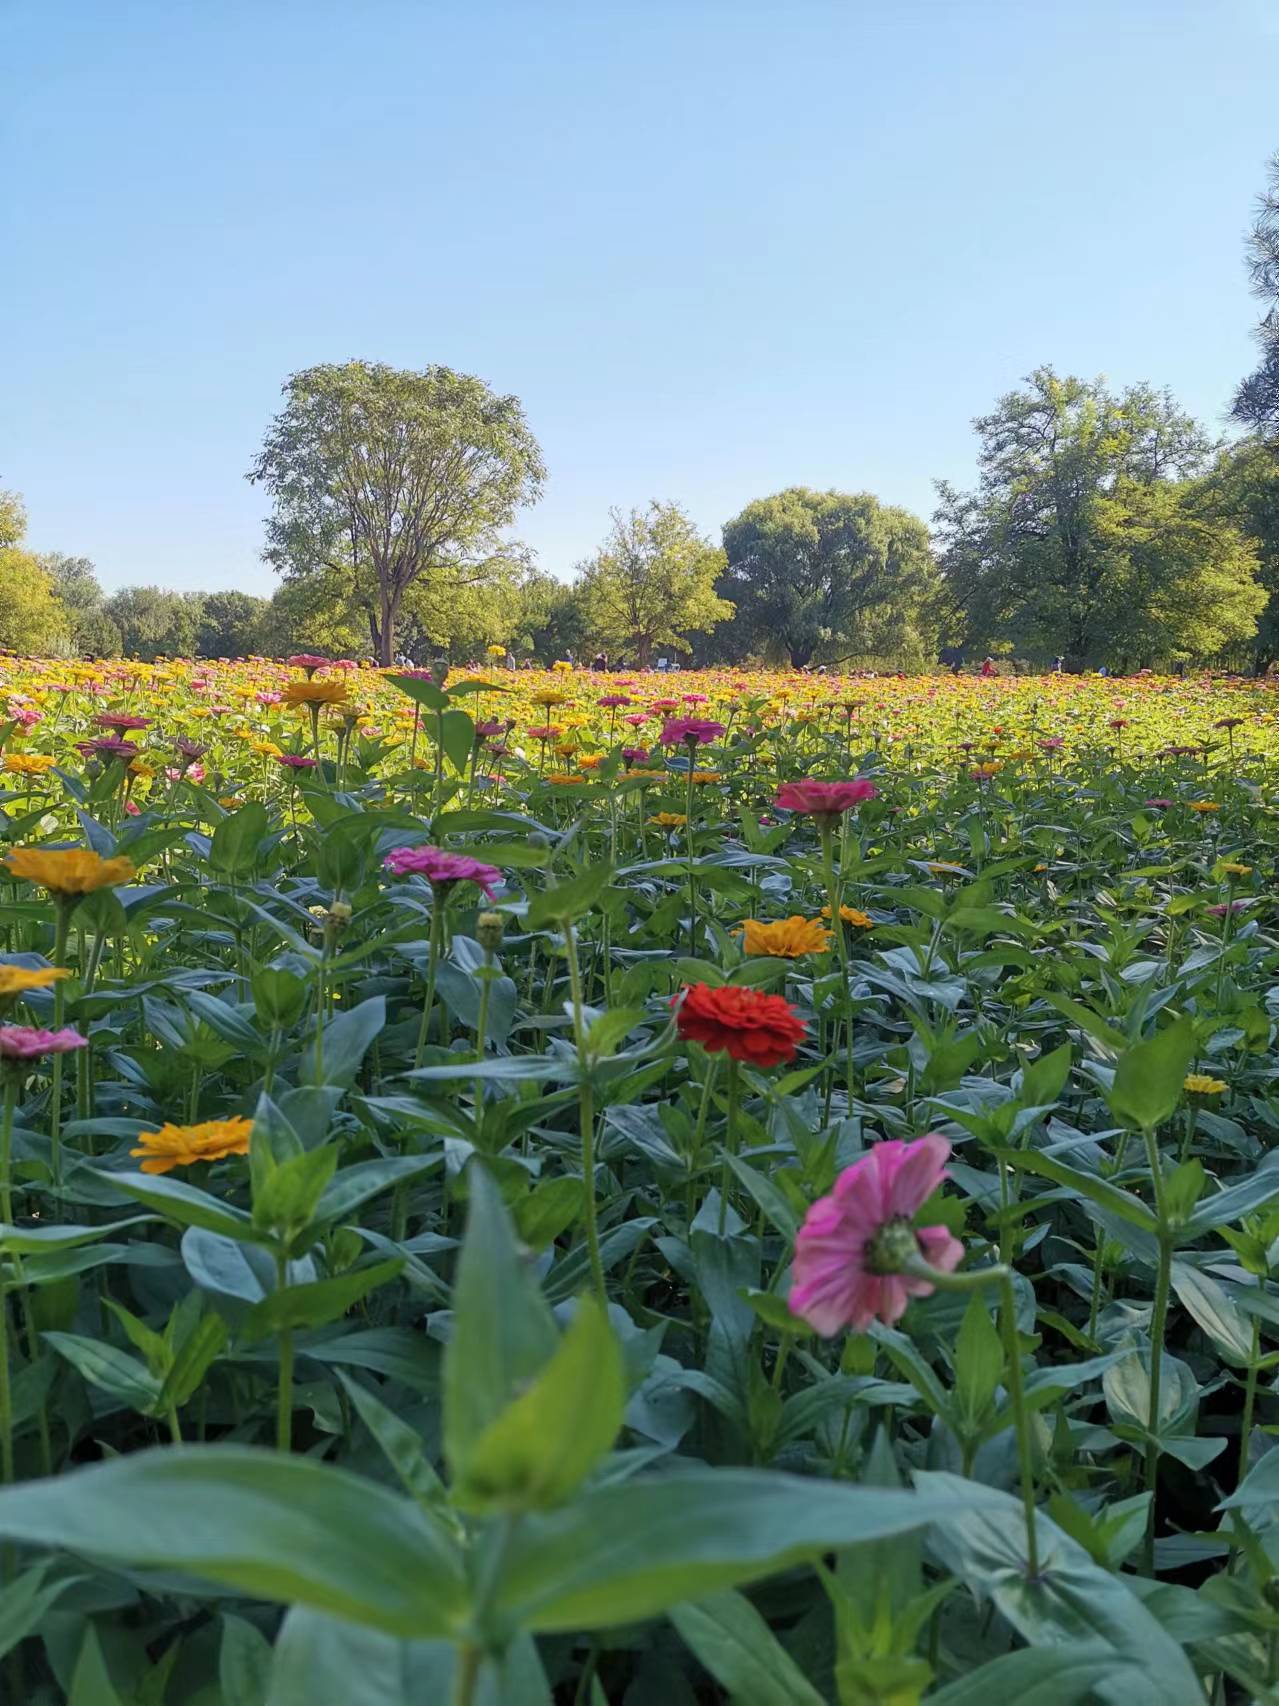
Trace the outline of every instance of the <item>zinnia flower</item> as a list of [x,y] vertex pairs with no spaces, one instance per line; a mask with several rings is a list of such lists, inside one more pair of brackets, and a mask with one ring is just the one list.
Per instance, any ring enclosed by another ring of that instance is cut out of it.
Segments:
[[1190,1073],[1183,1079],[1183,1089],[1186,1093],[1201,1095],[1218,1095],[1224,1093],[1228,1087],[1226,1082],[1203,1073]]
[[795,959],[809,954],[827,951],[832,933],[817,920],[807,919],[799,915],[793,915],[783,920],[766,922],[754,919],[746,920],[742,927],[744,952],[751,956],[769,956]]
[[[864,911],[842,903],[839,910],[841,920],[855,928],[868,930],[874,928],[874,919]],[[832,914],[829,904],[821,909],[821,917],[828,920]]]
[[781,784],[774,802],[776,807],[796,813],[810,814],[817,818],[831,820],[858,805],[876,797],[877,790],[872,782],[862,779],[840,782],[827,782],[804,780]]
[[658,827],[671,829],[684,826],[687,822],[686,814],[669,811],[663,811],[649,817],[648,823]]
[[165,1123],[157,1132],[138,1134],[139,1147],[130,1150],[131,1156],[142,1157],[141,1172],[151,1174],[165,1174],[175,1167],[216,1160],[231,1155],[248,1155],[253,1120],[239,1116],[229,1118],[184,1126]]
[[121,856],[105,858],[87,848],[47,849],[21,847],[12,850],[5,857],[11,873],[16,878],[38,882],[58,897],[82,896],[103,888],[129,883],[136,873],[132,860]]
[[668,719],[659,737],[660,744],[668,746],[687,744],[690,748],[703,744],[709,744],[724,733],[724,725],[712,720],[693,717]]
[[784,998],[745,987],[693,984],[678,996],[677,1028],[683,1040],[699,1042],[709,1053],[727,1052],[734,1059],[764,1068],[792,1061],[807,1032],[794,1007]]
[[99,715],[95,720],[98,726],[122,734],[129,731],[137,731],[149,727],[153,719],[120,713],[105,713]]
[[71,972],[68,968],[50,967],[31,969],[16,965],[0,965],[0,999],[10,999],[33,990],[46,988],[55,982],[70,976]]
[[870,1152],[839,1175],[832,1194],[814,1201],[797,1236],[789,1308],[825,1337],[847,1327],[863,1332],[876,1317],[889,1326],[900,1320],[910,1298],[928,1295],[934,1288],[926,1279],[899,1271],[912,1256],[943,1272],[951,1272],[963,1258],[963,1245],[944,1226],[914,1227],[911,1220],[943,1180],[951,1146],[944,1137],[933,1133],[914,1141],[888,1140],[876,1143]]
[[[276,750],[266,752],[265,756],[273,756],[282,767],[295,770],[308,769],[317,767],[317,760],[309,756]],[[263,748],[269,747],[271,743],[261,743]]]
[[0,1026],[0,1060],[31,1061],[46,1055],[71,1052],[88,1046],[88,1040],[72,1028],[65,1027],[56,1031],[26,1026]]
[[489,899],[493,899],[494,885],[502,881],[501,870],[465,855],[447,851],[431,846],[423,845],[410,848],[404,847],[391,850],[383,860],[384,867],[396,875],[423,875],[434,885],[442,886],[461,881],[473,881]]
[[330,660],[321,656],[309,654],[296,654],[286,659],[289,666],[303,669],[309,679],[316,670],[327,666]]
[[320,681],[309,679],[305,681],[289,683],[283,690],[283,702],[289,706],[300,706],[319,707],[325,705],[340,705],[345,703],[347,698],[346,684],[341,681]]

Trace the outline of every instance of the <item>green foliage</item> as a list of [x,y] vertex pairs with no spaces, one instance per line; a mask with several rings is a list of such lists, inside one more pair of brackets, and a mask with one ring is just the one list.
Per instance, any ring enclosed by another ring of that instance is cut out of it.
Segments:
[[1257,368],[1240,384],[1233,401],[1233,415],[1237,421],[1271,441],[1279,440],[1279,152],[1270,161],[1267,183],[1258,200],[1257,214],[1248,240],[1248,264],[1252,289],[1263,305],[1263,314],[1256,331],[1261,356]]
[[688,632],[708,630],[732,615],[733,607],[716,593],[716,582],[723,566],[723,553],[704,539],[678,504],[652,502],[646,510],[611,511],[612,527],[607,540],[593,558],[581,567],[580,595],[584,626],[592,639],[633,660],[638,667],[647,668],[659,643],[682,648]]
[[796,487],[750,504],[724,527],[725,569],[718,588],[737,608],[730,639],[736,655],[785,660],[793,666],[844,660],[859,655],[908,657],[920,663],[931,653],[934,630],[931,608],[938,585],[925,524],[903,509],[882,505],[871,495],[822,492]]
[[1256,583],[1256,549],[1233,522],[1199,504],[1196,477],[1205,467],[1210,448],[1200,428],[1164,394],[1140,385],[1117,395],[1099,381],[1060,378],[1047,366],[1028,376],[1025,389],[1002,397],[993,413],[978,420],[980,484],[966,495],[943,483],[937,515],[951,621],[982,645],[1002,640],[1042,657],[1060,653],[1082,665],[1107,661],[1124,669],[1173,660],[1207,657],[1251,636],[1265,597]]
[[488,578],[483,566],[521,505],[537,499],[545,476],[541,456],[516,398],[497,396],[480,380],[437,365],[418,372],[356,361],[314,367],[292,375],[284,386],[285,406],[271,424],[248,478],[265,486],[276,507],[268,523],[267,558],[279,572],[305,580],[336,575],[350,603],[361,612],[380,663],[390,665],[407,596],[416,585]]
[[123,654],[149,660],[159,657],[191,656],[195,653],[205,596],[199,593],[181,593],[152,586],[123,587],[107,599],[104,611],[119,633]]

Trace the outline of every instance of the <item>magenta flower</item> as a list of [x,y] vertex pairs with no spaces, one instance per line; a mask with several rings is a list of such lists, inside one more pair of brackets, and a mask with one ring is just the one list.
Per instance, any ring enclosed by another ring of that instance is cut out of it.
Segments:
[[0,1031],[0,1060],[31,1061],[46,1055],[71,1052],[88,1046],[88,1040],[72,1028],[65,1027],[56,1031],[25,1026],[1,1026]]
[[873,783],[863,779],[841,782],[826,782],[807,780],[785,783],[779,788],[774,804],[779,808],[794,812],[811,814],[818,817],[835,817],[876,796],[878,792]]
[[291,753],[277,754],[277,762],[283,767],[296,770],[315,768],[318,762],[312,757]]
[[434,885],[441,886],[460,881],[473,881],[489,899],[493,899],[493,886],[502,880],[500,870],[466,855],[446,851],[435,847],[423,846],[394,848],[384,858],[384,867],[396,875],[422,875]]
[[128,731],[137,731],[149,727],[153,719],[118,713],[105,713],[98,716],[95,720],[98,726],[115,731],[118,735]]
[[138,745],[117,737],[103,738],[77,743],[77,749],[86,757],[115,758],[126,764],[139,755]]
[[649,755],[647,748],[636,746],[625,746],[621,749],[623,760],[628,764],[636,765],[646,763]]
[[694,717],[670,718],[665,724],[659,738],[660,744],[668,746],[687,744],[690,748],[710,743],[724,733],[724,726],[716,721]]
[[915,1141],[885,1140],[840,1174],[832,1194],[814,1201],[796,1238],[790,1310],[827,1338],[846,1326],[863,1332],[876,1317],[889,1326],[900,1319],[911,1297],[926,1296],[935,1288],[926,1280],[899,1270],[914,1255],[941,1272],[951,1272],[963,1258],[963,1245],[943,1226],[915,1228],[911,1219],[942,1182],[951,1147],[944,1137],[931,1133]]
[[475,722],[475,736],[479,739],[492,739],[502,733],[504,725],[498,718],[490,718]]
[[1172,799],[1163,797],[1153,797],[1144,801],[1145,807],[1162,811],[1171,809],[1175,803]]
[[615,709],[632,704],[633,700],[627,694],[612,694],[601,697],[597,702],[600,708]]
[[1245,910],[1254,903],[1252,899],[1246,898],[1242,898],[1208,906],[1205,911],[1210,915],[1219,919]]
[[286,660],[289,666],[304,669],[309,680],[316,671],[329,665],[330,660],[322,656],[311,654],[296,654],[291,656]]
[[1039,743],[1042,750],[1046,752],[1054,752],[1060,750],[1064,747],[1065,743],[1064,737],[1054,736],[1044,740]]

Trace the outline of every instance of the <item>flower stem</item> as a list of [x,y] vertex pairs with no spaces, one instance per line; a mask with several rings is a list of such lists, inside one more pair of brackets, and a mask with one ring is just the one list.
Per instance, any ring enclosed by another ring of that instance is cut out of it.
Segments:
[[583,1009],[581,976],[574,928],[571,919],[565,919],[564,930],[579,1072],[579,1121],[584,1182],[583,1197],[583,1227],[587,1244],[593,1285],[600,1304],[606,1304],[607,1298],[604,1274],[598,1236],[595,1189],[593,1088],[590,1081]]
[[443,933],[444,900],[441,890],[435,889],[433,895],[426,988],[414,1061],[415,1068],[421,1067],[428,1038],[431,1012],[434,1001],[437,965],[441,950]]
[[[280,1329],[278,1336],[279,1369],[278,1374],[276,1443],[279,1451],[287,1453],[292,1449],[292,1411],[294,1352],[292,1329],[285,1327]],[[282,1292],[287,1284],[287,1257],[283,1251],[276,1250],[276,1293]]]
[[1172,1236],[1168,1218],[1161,1159],[1154,1129],[1146,1129],[1143,1133],[1151,1174],[1155,1204],[1158,1259],[1150,1331],[1149,1397],[1144,1485],[1151,1495],[1145,1543],[1146,1568],[1154,1573],[1155,1499],[1160,1448],[1158,1434],[1161,1396],[1163,1347],[1169,1299],[1172,1252]]

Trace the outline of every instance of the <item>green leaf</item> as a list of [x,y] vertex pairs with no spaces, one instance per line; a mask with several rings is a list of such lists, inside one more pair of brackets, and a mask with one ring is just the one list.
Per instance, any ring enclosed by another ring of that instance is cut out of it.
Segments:
[[404,1266],[404,1258],[396,1258],[308,1284],[291,1285],[270,1293],[248,1312],[242,1330],[247,1339],[259,1339],[282,1330],[317,1327],[337,1319],[377,1288],[398,1276]]
[[1097,1175],[1073,1168],[1051,1157],[1035,1151],[1006,1150],[1002,1152],[1002,1158],[1010,1168],[1052,1180],[1150,1233],[1154,1233],[1156,1226],[1155,1216],[1141,1200]]
[[580,1299],[568,1330],[532,1385],[499,1414],[467,1451],[464,1472],[453,1494],[462,1507],[480,1511],[520,1511],[555,1507],[567,1498],[611,1447],[621,1427],[626,1388],[620,1348],[606,1314],[592,1297]]
[[246,876],[256,868],[269,827],[269,820],[265,807],[257,801],[249,801],[217,823],[210,841],[209,862],[213,869],[223,875]]
[[513,1228],[495,1182],[481,1164],[472,1161],[467,1174],[470,1190],[467,1229],[455,1281],[453,1333],[446,1348],[444,1366],[444,1447],[455,1481],[464,1477],[474,1443],[556,1351],[557,1335],[552,1315],[529,1264],[518,1255]]
[[309,1048],[300,1082],[308,1084],[338,1085],[348,1088],[353,1084],[368,1048],[386,1025],[385,997],[379,995],[369,998],[331,1020],[324,1026],[322,1075],[317,1066],[314,1045]]
[[1171,1267],[1172,1286],[1179,1300],[1228,1362],[1247,1367],[1252,1355],[1252,1334],[1250,1325],[1224,1288],[1208,1274],[1176,1260]]
[[248,1214],[196,1188],[162,1174],[116,1173],[90,1169],[91,1173],[114,1189],[144,1203],[177,1224],[197,1226],[239,1240],[254,1240],[258,1237]]
[[39,1256],[73,1249],[105,1238],[132,1226],[154,1223],[155,1216],[139,1215],[124,1218],[102,1226],[70,1226],[44,1225],[21,1227],[0,1224],[0,1253]]
[[50,1546],[123,1567],[185,1572],[261,1599],[307,1605],[392,1634],[453,1636],[465,1616],[467,1591],[459,1556],[444,1530],[416,1506],[373,1482],[309,1459],[244,1447],[205,1446],[151,1449],[93,1467],[0,1490],[0,1535],[36,1546]]
[[977,1512],[969,1506],[971,1483],[951,1474],[917,1471],[914,1482],[935,1516],[929,1545],[943,1565],[992,1602],[1022,1638],[1035,1647],[1070,1641],[1101,1641],[1111,1648],[1122,1666],[1124,1706],[1165,1706],[1172,1701],[1196,1701],[1201,1692],[1191,1665],[1178,1643],[1164,1630],[1120,1577],[1098,1567],[1081,1547],[1058,1528],[1041,1510],[1037,1516],[1039,1573],[1031,1579],[1026,1552],[1025,1516],[1018,1499],[990,1489],[990,1506]]
[[110,1677],[94,1625],[90,1622],[85,1628],[83,1641],[67,1697],[67,1706],[126,1706]]
[[577,1220],[581,1212],[584,1190],[583,1180],[569,1175],[543,1181],[515,1205],[515,1223],[521,1240],[533,1250],[543,1250]]
[[1016,1702],[1018,1706],[1088,1706],[1097,1699],[1097,1684],[1115,1683],[1117,1700],[1129,1681],[1136,1681],[1137,1661],[1127,1659],[1102,1642],[1070,1641],[1004,1654],[927,1696],[928,1706],[994,1706],[1001,1702]]
[[736,1706],[825,1706],[822,1698],[771,1632],[767,1624],[747,1599],[731,1590],[693,1604],[673,1607],[668,1616],[703,1666],[727,1692]]
[[154,1413],[160,1394],[160,1382],[135,1358],[108,1343],[74,1334],[49,1331],[42,1335],[43,1339],[92,1384],[131,1408],[145,1414]]
[[[819,1481],[778,1473],[723,1468],[693,1469],[660,1477],[643,1477],[586,1492],[557,1513],[527,1516],[513,1538],[495,1589],[492,1611],[502,1628],[524,1627],[535,1632],[590,1630],[652,1617],[682,1602],[753,1581],[826,1552],[917,1528],[935,1520],[934,1507],[913,1492]],[[993,1497],[990,1490],[965,1482],[966,1509],[979,1510]]]
[[427,1506],[438,1507],[447,1500],[443,1484],[427,1457],[423,1440],[398,1414],[365,1388],[339,1370],[338,1377],[360,1416],[408,1493]]
[[237,1706],[266,1706],[271,1677],[272,1661],[272,1645],[256,1626],[245,1618],[224,1611],[221,1615],[222,1638],[219,1650],[219,1682],[224,1702],[235,1702]]
[[1172,1115],[1183,1098],[1183,1082],[1196,1049],[1193,1021],[1184,1016],[1148,1040],[1129,1047],[1119,1059],[1107,1100],[1116,1119],[1133,1129],[1153,1131]]
[[402,675],[388,675],[386,679],[410,698],[434,711],[446,711],[449,704],[449,695],[430,681]]
[[956,1344],[954,1391],[961,1427],[976,1429],[992,1404],[1005,1367],[1005,1356],[1000,1334],[990,1317],[988,1301],[979,1293],[974,1293],[966,1309]]
[[313,1218],[317,1224],[344,1219],[367,1201],[387,1189],[432,1170],[442,1164],[442,1152],[432,1155],[401,1156],[360,1163],[338,1172],[327,1185],[315,1208]]
[[526,923],[532,931],[553,924],[563,924],[588,912],[610,882],[613,870],[605,862],[587,868],[565,882],[529,896]]
[[255,1177],[253,1200],[253,1223],[261,1231],[285,1235],[308,1225],[323,1194],[337,1167],[339,1152],[337,1145],[333,1144],[302,1153],[265,1170],[260,1179]]
[[474,749],[475,725],[469,713],[460,709],[451,709],[445,712],[441,720],[442,742],[445,754],[455,770],[464,775]]
[[1023,1067],[1018,1100],[1025,1106],[1048,1107],[1056,1104],[1070,1077],[1072,1058],[1072,1047],[1067,1043]]
[[159,1408],[164,1411],[185,1405],[202,1383],[204,1376],[225,1347],[228,1335],[226,1324],[218,1315],[210,1313],[205,1315],[182,1343],[165,1378],[159,1399]]
[[84,1578],[62,1576],[52,1582],[45,1580],[55,1561],[45,1558],[9,1583],[0,1597],[0,1657],[4,1656],[38,1628],[59,1597]]

